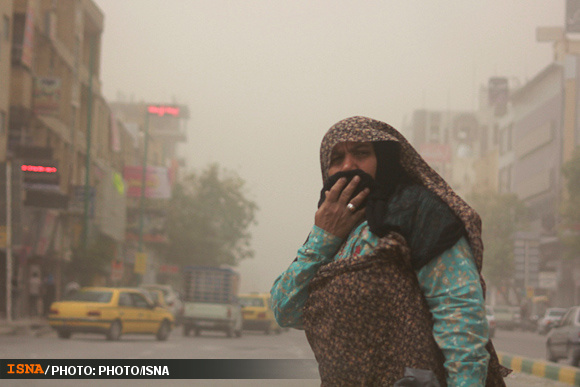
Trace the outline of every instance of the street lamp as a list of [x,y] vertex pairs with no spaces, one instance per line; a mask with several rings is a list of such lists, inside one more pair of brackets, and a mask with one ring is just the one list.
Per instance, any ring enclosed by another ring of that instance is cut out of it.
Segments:
[[6,164],[6,236],[6,320],[11,323],[12,319],[12,290],[13,292],[12,285],[13,280],[12,257],[12,199],[11,195],[12,187],[11,180],[12,182],[12,162],[10,158],[6,158]]

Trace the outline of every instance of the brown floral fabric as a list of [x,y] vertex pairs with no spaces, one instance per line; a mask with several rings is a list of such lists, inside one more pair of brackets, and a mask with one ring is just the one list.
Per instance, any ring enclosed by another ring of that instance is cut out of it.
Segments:
[[446,379],[443,355],[433,337],[429,308],[417,282],[417,277],[411,266],[409,251],[403,237],[393,232],[380,240],[379,244],[372,253],[335,261],[322,267],[310,284],[310,294],[304,309],[304,326],[307,337],[318,362],[322,386],[391,386],[404,376],[405,367],[433,370],[442,386],[446,386]]

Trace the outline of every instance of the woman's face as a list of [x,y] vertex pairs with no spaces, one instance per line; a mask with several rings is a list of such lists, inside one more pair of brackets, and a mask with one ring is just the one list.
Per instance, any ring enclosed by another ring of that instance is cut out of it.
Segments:
[[371,142],[343,142],[334,146],[331,153],[328,173],[329,177],[338,172],[360,169],[367,173],[375,179],[377,165],[377,161],[373,146]]

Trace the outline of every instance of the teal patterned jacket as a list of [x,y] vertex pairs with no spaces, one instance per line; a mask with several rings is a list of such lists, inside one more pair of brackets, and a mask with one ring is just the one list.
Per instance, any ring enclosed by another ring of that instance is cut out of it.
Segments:
[[[489,354],[485,347],[488,340],[488,325],[486,317],[483,294],[477,269],[472,257],[471,250],[466,239],[462,237],[455,245],[418,270],[417,277],[434,319],[433,334],[446,359],[444,365],[448,374],[447,381],[448,386],[484,386],[487,373]],[[308,295],[308,284],[317,272],[320,266],[338,259],[354,255],[363,255],[371,251],[376,246],[378,239],[369,229],[366,220],[351,232],[346,241],[326,232],[318,227],[314,226],[306,243],[298,250],[297,259],[275,281],[271,291],[273,311],[280,326],[302,329],[302,311]]]

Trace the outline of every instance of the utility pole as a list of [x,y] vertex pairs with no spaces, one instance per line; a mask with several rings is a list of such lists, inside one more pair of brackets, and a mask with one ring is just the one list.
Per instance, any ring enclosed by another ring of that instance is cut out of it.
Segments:
[[141,188],[139,212],[139,228],[138,251],[135,256],[134,272],[138,275],[137,280],[140,283],[143,274],[146,272],[147,259],[147,255],[144,251],[144,245],[143,241],[144,237],[144,220],[145,204],[147,181],[147,164],[148,154],[149,132],[149,112],[146,106],[144,130],[144,148],[142,166],[142,175]]
[[11,182],[12,180],[12,162],[8,157],[6,160],[6,320],[11,323],[12,319],[12,290],[13,275],[12,260],[12,207],[12,200],[11,196],[12,186]]
[[148,149],[149,137],[149,113],[146,109],[145,123],[144,128],[144,152],[142,166],[142,179],[140,199],[139,226],[139,242],[138,246],[139,252],[143,253],[143,243],[144,221],[144,205],[146,194],[147,168]]
[[90,192],[90,165],[91,159],[90,155],[91,151],[92,125],[92,115],[93,95],[92,90],[95,47],[95,40],[93,37],[90,41],[89,75],[88,93],[87,100],[87,128],[86,151],[85,180],[84,193],[84,212],[83,235],[82,246],[83,244],[83,251],[87,249],[89,230],[89,212],[90,208],[89,205],[91,197]]

